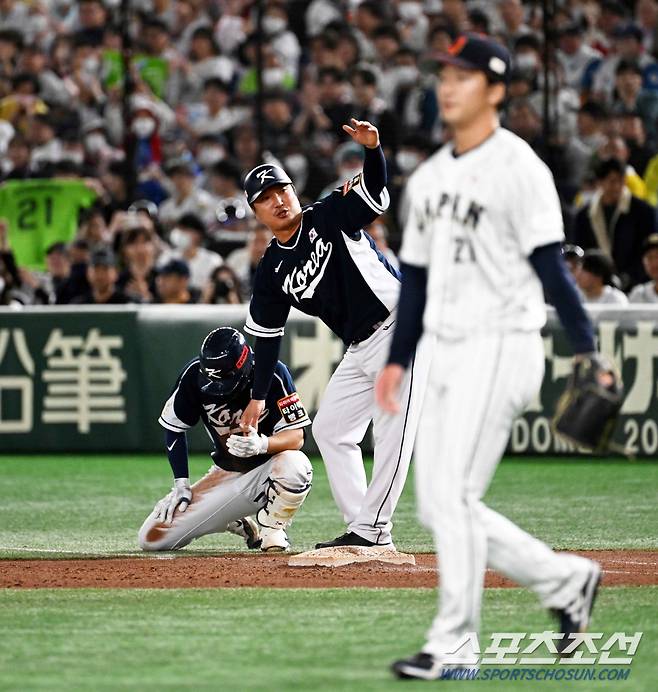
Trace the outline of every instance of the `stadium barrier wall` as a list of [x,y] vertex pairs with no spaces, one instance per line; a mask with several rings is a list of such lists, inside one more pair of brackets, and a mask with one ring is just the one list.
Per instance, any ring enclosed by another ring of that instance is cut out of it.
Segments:
[[[162,451],[163,431],[157,423],[158,415],[183,365],[197,354],[202,339],[211,329],[223,325],[243,327],[247,306],[161,306],[77,307],[0,308],[0,445],[2,452]],[[614,440],[638,456],[653,457],[658,453],[658,305],[622,309],[591,308],[602,352],[613,358],[623,374],[627,395]],[[546,370],[542,391],[525,415],[515,423],[509,445],[510,453],[538,455],[573,453],[577,451],[552,436],[549,421],[572,366],[568,346],[552,310],[543,334],[546,353]],[[281,358],[289,364],[304,403],[311,414],[316,410],[325,387],[343,352],[343,345],[318,321],[293,310],[286,328]],[[199,425],[191,434],[191,449],[199,453],[209,448],[208,438]],[[370,452],[372,442],[367,434],[363,447]],[[314,446],[309,434],[307,444]]]

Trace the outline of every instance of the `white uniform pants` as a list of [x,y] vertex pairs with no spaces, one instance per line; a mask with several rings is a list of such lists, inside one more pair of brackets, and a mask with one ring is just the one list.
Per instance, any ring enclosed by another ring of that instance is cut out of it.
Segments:
[[[409,368],[401,392],[401,415],[393,416],[382,412],[375,404],[374,385],[376,377],[387,361],[395,320],[393,314],[368,340],[349,347],[328,384],[313,424],[313,434],[325,464],[332,493],[350,531],[379,544],[391,543],[392,517],[407,476],[427,374],[427,351],[420,344],[413,366]],[[373,421],[374,450],[374,463],[371,481],[368,485],[360,446],[371,420]]]
[[192,500],[185,512],[175,514],[172,524],[168,525],[156,520],[153,511],[146,519],[139,532],[138,539],[140,547],[145,550],[173,550],[184,547],[196,538],[207,534],[224,532],[230,522],[253,515],[265,505],[266,499],[262,494],[267,488],[268,480],[277,481],[291,490],[304,489],[312,480],[312,467],[304,452],[289,450],[275,455],[266,463],[246,473],[225,471],[213,464],[206,475],[192,486]]
[[466,633],[478,632],[485,567],[489,567],[534,590],[545,607],[560,608],[568,604],[581,588],[587,573],[589,562],[579,557],[555,553],[546,545],[483,504],[482,500],[506,446],[514,419],[526,408],[540,387],[544,369],[544,351],[539,333],[516,333],[480,336],[458,341],[448,341],[430,336],[432,359],[429,381],[416,443],[416,487],[420,519],[434,533],[440,570],[439,612],[428,635],[425,651],[438,656],[452,651]]

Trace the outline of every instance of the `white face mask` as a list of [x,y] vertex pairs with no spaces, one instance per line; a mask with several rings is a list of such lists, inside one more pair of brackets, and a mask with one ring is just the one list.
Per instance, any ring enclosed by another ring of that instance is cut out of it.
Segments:
[[221,161],[225,158],[225,152],[222,148],[216,147],[206,147],[199,152],[197,156],[197,161],[202,168],[208,168]]
[[414,66],[399,66],[395,71],[397,79],[397,83],[404,86],[413,84],[417,81],[419,74],[419,70]]
[[263,29],[265,33],[269,35],[273,35],[282,31],[286,28],[286,23],[285,19],[276,16],[268,15],[263,18]]
[[178,228],[174,228],[171,232],[169,237],[170,241],[174,247],[180,250],[184,251],[190,248],[192,244],[192,238],[190,234]]
[[133,120],[131,127],[132,131],[138,138],[143,139],[151,136],[155,130],[155,123],[153,119],[146,117],[140,117]]
[[397,153],[395,158],[397,166],[405,175],[411,172],[420,164],[420,156],[415,152],[401,150]]
[[528,71],[537,69],[538,65],[538,61],[537,56],[533,53],[522,53],[517,55],[515,59],[516,65],[520,70],[528,70]]
[[398,6],[399,17],[404,21],[410,22],[415,21],[423,14],[423,7],[420,3],[414,2],[401,2]]
[[284,159],[284,164],[285,170],[289,170],[293,178],[306,173],[308,166],[306,158],[302,153],[298,153],[296,154],[291,154]]
[[92,133],[85,138],[85,146],[87,150],[91,153],[97,153],[101,151],[106,148],[106,140],[103,134],[99,133]]
[[86,73],[94,75],[97,74],[100,66],[100,62],[98,58],[94,56],[91,56],[83,60],[83,68]]
[[283,81],[285,74],[283,68],[267,68],[263,70],[262,77],[264,87],[274,87],[280,85]]

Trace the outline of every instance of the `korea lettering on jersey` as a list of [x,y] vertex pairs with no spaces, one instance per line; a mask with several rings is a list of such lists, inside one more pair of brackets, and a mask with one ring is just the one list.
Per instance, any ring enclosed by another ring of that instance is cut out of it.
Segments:
[[407,191],[410,201],[410,210],[404,233],[400,260],[411,265],[429,267],[426,311],[424,319],[425,330],[449,338],[459,338],[474,333],[488,333],[520,329],[526,331],[540,328],[546,322],[542,285],[527,259],[535,248],[563,240],[563,227],[560,205],[550,171],[525,142],[509,131],[500,128],[479,147],[455,157],[452,145],[447,145],[425,162],[409,179]]
[[[222,456],[226,451],[221,439],[231,433],[238,431],[240,419],[251,398],[250,387],[245,387],[237,396],[227,399],[202,392],[198,383],[199,371],[199,359],[197,358],[187,364],[179,376],[173,391],[164,406],[159,419],[160,426],[173,432],[184,432],[197,424],[201,420],[218,453]],[[265,408],[259,420],[258,432],[269,436],[284,430],[302,428],[312,424],[297,392],[289,371],[283,363],[277,362],[272,383],[265,402]],[[252,468],[266,462],[271,455],[265,454],[245,460],[245,467]]]
[[300,228],[286,244],[275,239],[269,245],[255,275],[253,294],[245,330],[258,337],[274,337],[282,335],[291,306],[311,315],[319,316],[346,344],[357,340],[364,329],[386,319],[398,301],[400,283],[398,273],[377,249],[374,242],[361,228],[371,223],[387,209],[389,202],[388,192],[384,188],[378,200],[373,199],[364,182],[362,173],[327,197],[304,209]]

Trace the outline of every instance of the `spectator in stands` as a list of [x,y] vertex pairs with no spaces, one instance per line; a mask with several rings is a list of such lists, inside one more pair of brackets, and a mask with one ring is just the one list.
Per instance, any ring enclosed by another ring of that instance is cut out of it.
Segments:
[[653,91],[642,88],[642,70],[637,62],[623,60],[619,62],[616,70],[615,89],[612,104],[613,113],[635,113],[642,119],[647,136],[650,142],[655,145],[658,141],[658,91]]
[[159,210],[159,217],[162,224],[167,228],[173,227],[180,217],[186,214],[193,214],[197,216],[206,224],[212,223],[214,219],[214,202],[212,196],[207,192],[196,187],[193,166],[182,158],[168,163],[166,171],[173,187],[173,193],[171,197],[163,202]]
[[217,77],[210,77],[204,81],[202,94],[203,102],[197,109],[197,116],[188,122],[189,111],[183,111],[178,119],[178,124],[188,131],[192,136],[211,135],[218,135],[229,131],[244,119],[250,111],[242,107],[235,107],[230,104],[231,93],[229,85]]
[[342,125],[349,121],[349,117],[353,114],[353,106],[350,100],[347,80],[345,74],[339,69],[335,67],[325,67],[319,71],[317,89],[312,80],[306,80],[302,86],[300,118],[295,125],[295,133],[300,136],[312,135],[317,132],[322,133],[332,133],[337,140],[342,138]]
[[7,149],[6,158],[3,157],[2,166],[3,173],[2,180],[26,179],[32,177],[32,170],[30,162],[30,148],[27,141],[23,135],[19,134],[15,134],[10,141]]
[[120,236],[120,247],[123,269],[118,278],[117,285],[122,292],[142,303],[154,303],[156,292],[156,264],[157,250],[153,235],[140,221],[135,213],[134,225],[124,230]]
[[196,29],[191,36],[190,48],[188,56],[189,62],[183,62],[184,82],[184,94],[186,103],[201,101],[204,83],[211,78],[218,78],[222,84],[232,84],[235,74],[235,66],[230,58],[222,54],[214,36],[212,28],[208,26],[203,26]]
[[504,25],[503,30],[505,36],[510,47],[514,45],[517,39],[523,36],[526,36],[532,33],[531,28],[525,23],[525,13],[523,5],[520,0],[501,0],[498,5],[501,17]]
[[172,259],[159,269],[156,280],[157,292],[157,302],[168,304],[192,304],[198,302],[199,295],[198,291],[189,286],[190,271],[187,265],[183,260],[177,259]]
[[111,250],[107,248],[100,248],[92,252],[90,262],[87,271],[87,279],[90,287],[89,291],[72,299],[71,304],[124,304],[137,301],[133,298],[128,297],[117,288],[118,272],[115,257]]
[[577,117],[577,132],[570,140],[567,154],[572,163],[576,183],[580,185],[590,171],[592,160],[598,149],[605,144],[606,140],[604,132],[604,127],[607,121],[607,114],[605,108],[596,101],[587,101],[580,107]]
[[178,220],[169,237],[173,250],[165,255],[164,260],[168,260],[172,258],[183,260],[189,269],[189,283],[192,288],[201,291],[207,282],[214,269],[223,264],[223,260],[220,255],[204,247],[206,236],[206,227],[201,219],[193,214],[185,214]]
[[372,69],[365,67],[354,70],[351,76],[351,82],[354,93],[354,110],[351,116],[359,120],[365,120],[370,122],[378,128],[382,147],[387,155],[392,155],[397,148],[398,138],[398,120],[395,114],[377,94],[377,76]]
[[239,304],[242,302],[240,282],[235,273],[229,266],[224,265],[215,269],[206,284],[201,302],[209,304]]
[[647,143],[647,138],[642,119],[637,112],[632,111],[628,111],[620,114],[616,118],[616,126],[627,147],[629,152],[628,163],[639,175],[643,175],[649,162],[655,153],[656,150]]
[[632,303],[658,303],[658,234],[654,233],[647,238],[643,246],[643,253],[642,260],[645,271],[650,281],[636,286],[631,292],[628,299]]
[[557,57],[562,67],[566,84],[573,89],[580,90],[585,73],[590,66],[601,61],[602,57],[601,52],[584,42],[584,28],[580,22],[573,21],[560,29],[558,42],[559,48]]
[[627,289],[645,280],[641,258],[643,242],[647,236],[654,232],[654,211],[650,205],[631,195],[630,191],[624,186],[624,164],[617,159],[610,159],[599,163],[596,172],[598,188],[590,203],[578,212],[575,222],[573,242],[586,250],[596,248],[613,261],[619,272],[623,287]]
[[278,158],[282,157],[292,139],[293,119],[292,105],[286,93],[281,91],[273,91],[265,94],[263,111],[264,119],[263,123],[265,148]]
[[426,44],[430,25],[429,20],[424,12],[424,8],[422,0],[403,0],[397,4],[398,19],[397,24],[402,41],[406,46],[415,51],[420,51],[424,49]]
[[263,29],[274,52],[283,58],[283,67],[287,73],[297,80],[301,49],[297,36],[289,29],[288,10],[285,2],[272,0],[266,4],[263,20]]
[[593,91],[598,97],[608,101],[612,99],[617,80],[619,67],[623,64],[636,65],[639,71],[640,85],[646,88],[653,84],[654,88],[658,88],[655,81],[658,76],[658,66],[653,58],[643,52],[642,41],[643,37],[642,30],[633,24],[622,24],[615,28],[613,36],[614,51],[602,61],[594,76]]
[[572,276],[576,279],[582,267],[584,252],[582,248],[576,245],[570,244],[565,244],[562,249],[562,255],[567,266]]
[[40,283],[40,287],[46,297],[42,302],[45,304],[53,304],[59,302],[58,298],[62,289],[68,281],[71,273],[71,264],[67,248],[64,243],[57,242],[53,244],[46,249],[46,272],[41,276]]
[[625,294],[617,288],[611,285],[614,277],[614,264],[608,255],[600,250],[587,250],[584,254],[580,270],[576,276],[577,284],[582,293],[584,302],[590,304],[625,305],[629,302]]
[[250,231],[246,246],[233,251],[226,259],[226,264],[234,271],[236,276],[246,291],[250,296],[252,288],[254,276],[259,263],[267,247],[272,239],[272,233],[264,224],[257,223],[255,228]]

